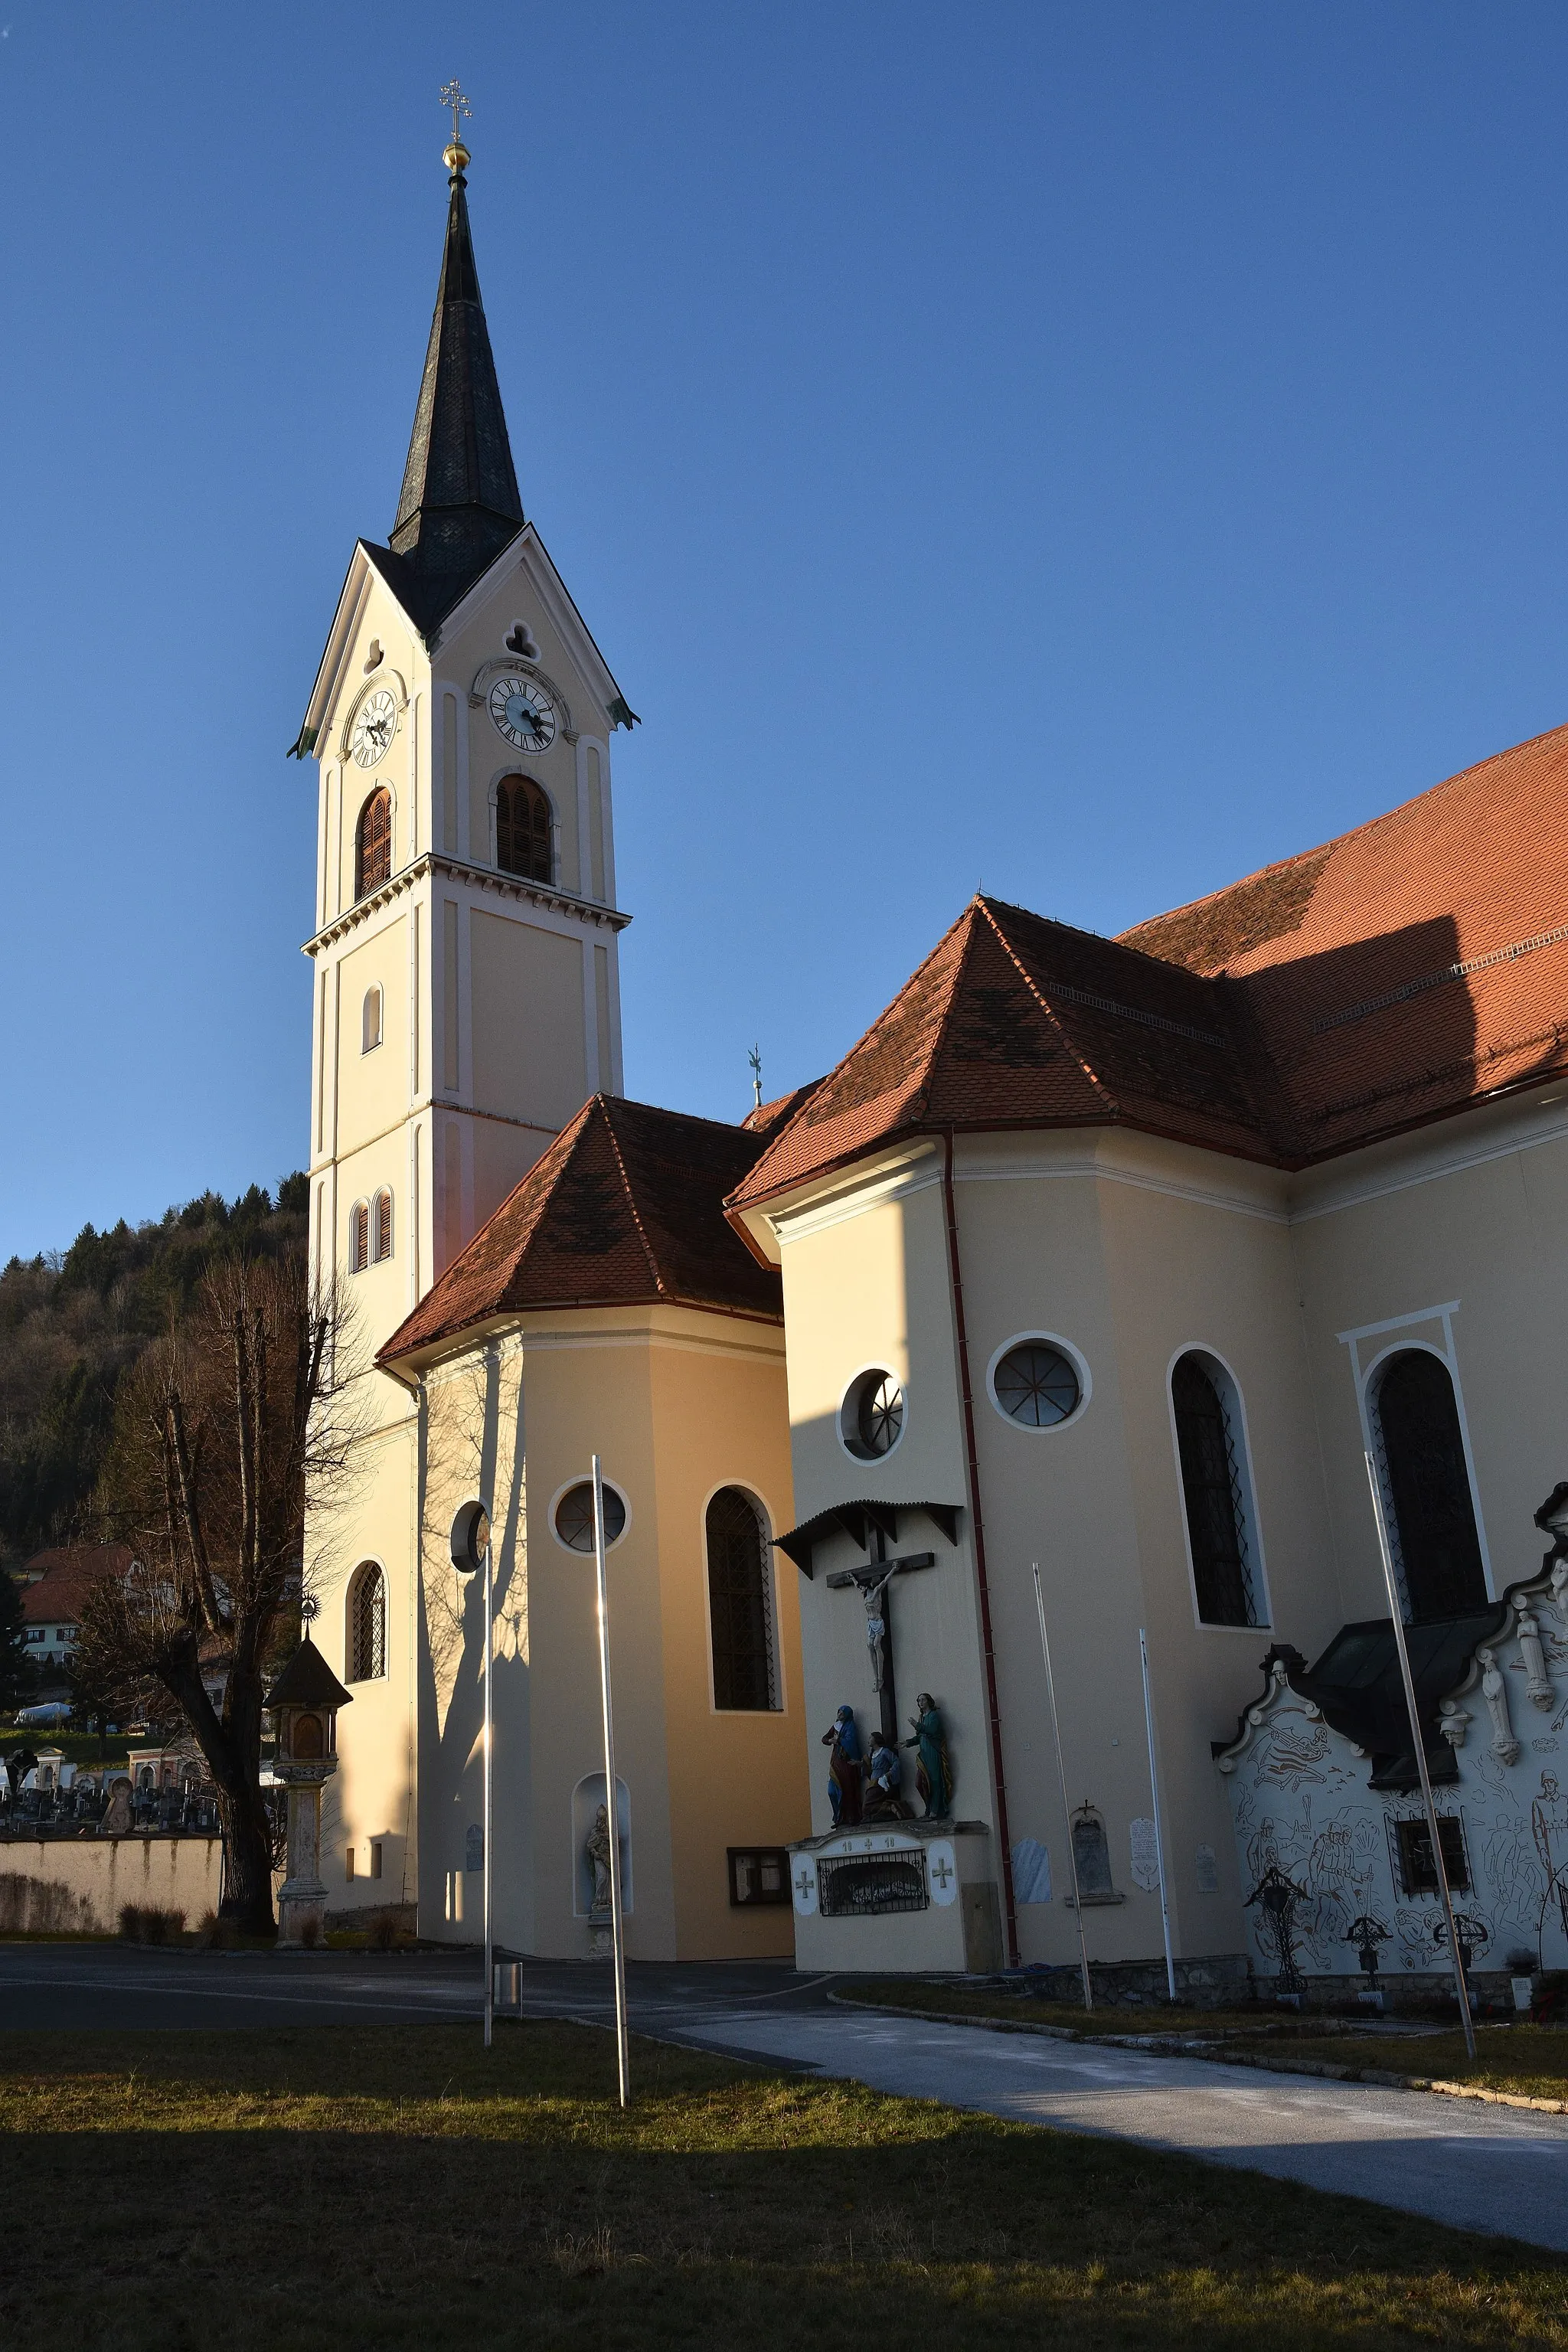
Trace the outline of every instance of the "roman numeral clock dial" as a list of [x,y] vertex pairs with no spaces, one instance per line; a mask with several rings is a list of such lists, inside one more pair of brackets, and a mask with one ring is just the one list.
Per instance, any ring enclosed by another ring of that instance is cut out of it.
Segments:
[[356,717],[351,737],[351,751],[353,761],[363,769],[376,763],[390,746],[395,730],[396,709],[395,698],[390,689],[384,688],[376,690],[366,698]]
[[558,724],[555,709],[544,688],[532,680],[512,673],[498,678],[489,691],[488,707],[492,721],[504,739],[518,750],[541,751],[550,747],[555,737]]

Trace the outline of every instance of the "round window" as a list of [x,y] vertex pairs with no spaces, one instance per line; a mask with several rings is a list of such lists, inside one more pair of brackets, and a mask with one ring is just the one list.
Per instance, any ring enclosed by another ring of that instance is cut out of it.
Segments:
[[[586,1554],[595,1550],[594,1490],[592,1481],[584,1479],[569,1487],[556,1505],[553,1526],[560,1540],[568,1548]],[[627,1519],[624,1498],[607,1483],[603,1486],[605,1546],[613,1545],[624,1532]]]
[[1068,1419],[1078,1409],[1082,1392],[1078,1372],[1069,1359],[1060,1349],[1043,1340],[1024,1341],[1007,1350],[997,1363],[992,1379],[995,1401],[1004,1414],[1023,1427],[1047,1428]]
[[901,1437],[904,1422],[904,1401],[901,1388],[891,1372],[875,1368],[860,1375],[851,1386],[841,1408],[840,1424],[842,1439],[847,1450],[859,1460],[876,1460],[889,1454]]

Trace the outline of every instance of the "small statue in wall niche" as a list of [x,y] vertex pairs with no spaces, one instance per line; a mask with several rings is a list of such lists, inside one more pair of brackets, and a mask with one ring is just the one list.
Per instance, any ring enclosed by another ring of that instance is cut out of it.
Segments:
[[1483,1668],[1482,1693],[1492,1725],[1491,1748],[1499,1762],[1510,1767],[1517,1760],[1521,1751],[1519,1741],[1513,1736],[1510,1718],[1506,1681],[1492,1650],[1483,1646],[1475,1653]]
[[903,1770],[897,1750],[881,1733],[877,1734],[866,1763],[862,1819],[910,1819],[910,1809],[899,1793]]
[[902,1744],[916,1751],[916,1787],[923,1803],[925,1819],[946,1819],[952,1812],[953,1777],[943,1724],[933,1697],[927,1692],[917,1696],[917,1715],[910,1719],[912,1737]]
[[602,1803],[596,1810],[592,1829],[583,1849],[594,1874],[594,1890],[591,1906],[591,1916],[608,1916],[612,1908],[611,1869],[611,1849],[607,1806]]
[[833,1726],[822,1737],[822,1744],[830,1748],[828,1793],[835,1828],[858,1825],[862,1808],[862,1756],[859,1737],[853,1711],[847,1704],[838,1706]]

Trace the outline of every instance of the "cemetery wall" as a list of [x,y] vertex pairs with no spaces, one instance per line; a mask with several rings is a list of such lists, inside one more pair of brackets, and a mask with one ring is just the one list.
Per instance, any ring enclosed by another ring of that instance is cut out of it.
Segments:
[[127,1905],[184,1911],[188,1927],[218,1906],[221,1878],[221,1841],[218,1836],[88,1835],[78,1838],[0,1838],[0,1932],[116,1932],[121,1907]]

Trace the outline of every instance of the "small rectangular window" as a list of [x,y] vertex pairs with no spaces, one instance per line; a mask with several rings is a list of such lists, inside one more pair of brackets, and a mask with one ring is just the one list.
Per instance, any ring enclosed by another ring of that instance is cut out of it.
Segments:
[[382,1875],[382,1866],[383,1846],[381,1841],[374,1841],[369,1844],[370,1864],[369,1874],[372,1879],[379,1879]]
[[345,1878],[352,1883],[355,1876],[355,1849],[351,1845],[345,1849]]
[[[1439,1892],[1429,1826],[1424,1818],[1399,1821],[1393,1824],[1395,1833],[1397,1868],[1405,1896]],[[1437,1816],[1443,1862],[1451,1892],[1468,1893],[1470,1885],[1462,1822],[1457,1816]]]
[[787,1905],[790,1901],[789,1860],[787,1849],[771,1847],[756,1849],[727,1849],[731,1907],[755,1907],[761,1906]]

